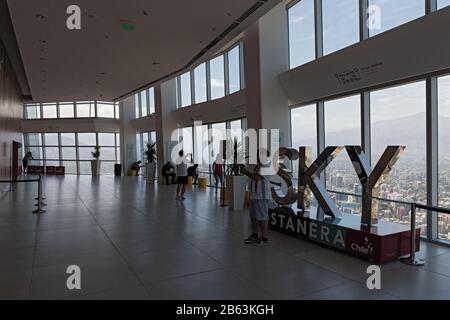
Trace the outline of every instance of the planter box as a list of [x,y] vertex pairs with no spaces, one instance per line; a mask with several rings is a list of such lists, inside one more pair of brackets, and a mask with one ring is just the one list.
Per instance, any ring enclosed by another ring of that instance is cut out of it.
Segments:
[[245,203],[245,199],[246,189],[248,182],[247,176],[226,176],[226,186],[227,194],[226,196],[230,210],[235,211],[239,211],[244,209]]
[[101,171],[101,160],[91,160],[91,170],[92,176],[99,176]]
[[146,176],[147,184],[153,185],[155,180],[156,170],[157,167],[156,162],[151,162],[153,163],[148,163],[145,165],[146,171]]

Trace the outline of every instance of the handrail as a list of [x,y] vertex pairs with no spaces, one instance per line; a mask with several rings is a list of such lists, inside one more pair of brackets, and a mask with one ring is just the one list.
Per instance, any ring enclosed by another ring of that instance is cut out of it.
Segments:
[[[401,260],[403,263],[414,266],[423,266],[426,262],[422,259],[417,259],[416,256],[416,219],[416,213],[417,209],[419,209],[436,212],[444,214],[450,214],[450,209],[436,206],[432,206],[416,203],[411,203],[403,201],[386,199],[377,197],[372,198],[382,201],[390,202],[407,205],[411,206],[410,241],[410,256],[402,259]],[[360,198],[363,196],[352,193],[332,190],[328,190],[328,192],[338,194],[342,194],[351,196],[355,196]]]
[[[391,202],[401,204],[407,205],[411,205],[411,202],[409,202],[398,200],[387,199],[379,197],[371,197],[374,199],[387,202]],[[327,189],[328,192],[333,193],[341,194],[346,195],[353,196],[357,197],[362,198],[362,195],[360,195],[352,193],[340,191],[338,191]]]
[[42,178],[40,173],[39,177],[35,179],[17,180],[0,180],[0,183],[22,183],[33,182],[37,182],[38,186],[38,194],[36,200],[38,201],[36,205],[37,209],[33,211],[34,214],[38,214],[46,212],[46,211],[41,208],[46,205],[43,201],[42,188],[43,190],[42,183]]
[[416,203],[415,206],[420,209],[432,211],[445,214],[450,214],[450,209],[446,208],[439,207],[435,206],[430,206]]
[[33,182],[37,182],[41,179],[39,178],[35,179],[19,180],[0,180],[0,183],[18,183]]

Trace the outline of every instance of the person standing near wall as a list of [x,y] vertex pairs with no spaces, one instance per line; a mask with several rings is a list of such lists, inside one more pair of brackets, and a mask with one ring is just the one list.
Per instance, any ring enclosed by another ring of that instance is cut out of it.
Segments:
[[26,173],[27,173],[28,170],[27,169],[30,161],[34,159],[31,152],[26,152],[28,153],[24,156],[23,161],[23,172]]

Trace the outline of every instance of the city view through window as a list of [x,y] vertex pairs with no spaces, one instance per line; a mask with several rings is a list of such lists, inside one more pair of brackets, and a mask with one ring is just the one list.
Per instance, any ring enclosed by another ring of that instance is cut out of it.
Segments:
[[[426,132],[426,96],[425,81],[370,92],[371,161],[373,168],[388,145],[405,145],[406,149],[381,187],[380,197],[389,200],[405,202],[427,203]],[[359,145],[361,140],[360,115],[360,95],[324,102],[325,145]],[[450,208],[450,76],[439,78],[439,118],[439,206]],[[317,125],[315,104],[291,109],[292,146],[296,148],[300,146],[313,146],[313,159],[317,158]],[[347,154],[344,150],[326,169],[326,189],[361,195],[361,186]],[[386,220],[406,224],[410,222],[410,205],[388,201],[380,201],[379,217]],[[341,212],[360,215],[361,201],[359,197],[340,194],[331,194]],[[440,239],[450,240],[450,216],[439,214],[438,231]],[[427,216],[425,211],[418,210],[417,215],[417,224],[422,230],[422,235],[426,235]],[[298,163],[293,163],[293,176],[297,177]]]

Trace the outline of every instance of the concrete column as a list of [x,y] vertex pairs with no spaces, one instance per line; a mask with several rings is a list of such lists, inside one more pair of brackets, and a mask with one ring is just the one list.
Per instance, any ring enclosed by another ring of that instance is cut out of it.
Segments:
[[261,129],[276,129],[280,130],[280,146],[286,146],[290,145],[290,128],[288,99],[279,82],[278,75],[288,70],[288,45],[287,14],[286,5],[283,1],[259,20],[246,31],[244,37],[244,52],[247,104],[247,122],[248,128]]
[[120,114],[120,132],[121,158],[122,170],[124,174],[126,174],[134,161],[136,161],[136,131],[131,122],[131,121],[135,119],[135,99],[134,95],[123,100],[119,102]]
[[[157,142],[157,147],[158,153],[157,158],[158,168],[158,172],[161,172],[162,167],[166,162],[171,160],[171,150],[173,145],[177,143],[176,141],[172,141],[172,134],[177,128],[177,123],[173,115],[173,111],[177,110],[176,91],[176,78],[175,78],[155,87],[155,119]],[[164,183],[164,179],[159,179],[159,183]]]

